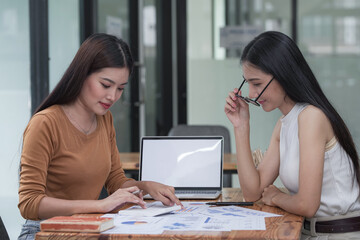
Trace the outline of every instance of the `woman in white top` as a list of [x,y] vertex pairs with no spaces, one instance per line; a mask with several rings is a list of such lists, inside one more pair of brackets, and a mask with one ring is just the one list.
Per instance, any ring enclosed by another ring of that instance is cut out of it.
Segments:
[[[251,41],[243,50],[241,60],[244,80],[239,89],[230,92],[226,99],[225,112],[234,127],[237,157],[237,169],[240,183],[245,199],[249,201],[255,201],[261,198],[265,204],[279,207],[289,212],[307,217],[303,227],[303,240],[312,237],[316,239],[360,239],[360,195],[359,190],[360,180],[359,159],[354,142],[349,131],[344,122],[325,96],[309,66],[295,43],[288,36],[279,32],[269,31],[261,34]],[[253,162],[249,136],[250,129],[249,125],[250,117],[248,103],[262,107],[264,111],[269,112],[277,108],[281,111],[283,115],[275,126],[270,143],[263,160],[256,169]],[[283,193],[272,184],[279,175],[290,194]],[[241,87],[246,82],[249,86],[249,97],[241,96]]]

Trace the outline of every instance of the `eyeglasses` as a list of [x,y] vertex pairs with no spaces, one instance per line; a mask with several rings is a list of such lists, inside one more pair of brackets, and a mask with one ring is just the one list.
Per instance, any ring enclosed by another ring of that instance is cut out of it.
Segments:
[[273,77],[269,82],[258,96],[255,100],[254,98],[254,100],[248,97],[244,97],[240,95],[239,94],[240,91],[242,87],[246,81],[246,79],[244,79],[239,88],[237,93],[234,95],[239,98],[240,98],[246,102],[246,103],[250,103],[254,105],[259,107],[260,105],[259,101],[258,103],[257,101],[269,85],[272,81],[275,78]]

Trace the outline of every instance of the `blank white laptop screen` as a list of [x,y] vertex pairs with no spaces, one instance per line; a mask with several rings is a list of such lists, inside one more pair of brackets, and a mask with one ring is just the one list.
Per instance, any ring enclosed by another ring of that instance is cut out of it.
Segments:
[[142,137],[141,154],[140,179],[154,181],[173,186],[177,189],[189,188],[204,189],[216,189],[221,190],[222,186],[222,169],[223,147],[223,137],[213,137]]

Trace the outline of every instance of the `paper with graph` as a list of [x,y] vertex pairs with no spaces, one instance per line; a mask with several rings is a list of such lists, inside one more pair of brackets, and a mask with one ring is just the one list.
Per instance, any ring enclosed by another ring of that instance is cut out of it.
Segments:
[[142,208],[138,205],[133,206],[127,209],[118,211],[118,214],[124,216],[131,216],[148,217],[152,217],[160,215],[167,213],[171,213],[172,211],[181,209],[181,206],[177,205],[171,206],[167,206],[163,205],[160,201],[156,201],[156,202],[147,203],[145,209]]
[[[276,217],[280,215],[254,210],[247,208],[232,206],[213,207],[205,204],[204,202],[183,202],[184,208],[172,211],[169,213],[153,217],[126,216],[118,214],[107,214],[102,217],[113,217],[114,221],[115,227],[102,233],[105,234],[121,233],[125,234],[161,234],[164,230],[189,231],[220,231],[243,230],[266,230],[265,217]],[[149,206],[159,207],[160,202],[154,202],[154,205]]]

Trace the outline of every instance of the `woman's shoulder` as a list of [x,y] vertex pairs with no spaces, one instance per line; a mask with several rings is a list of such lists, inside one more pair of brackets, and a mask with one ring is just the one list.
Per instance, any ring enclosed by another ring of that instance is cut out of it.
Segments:
[[62,112],[61,106],[59,105],[53,105],[49,107],[36,113],[36,114],[33,115],[35,116],[44,116],[49,115],[58,114]]
[[59,119],[63,114],[61,107],[62,106],[57,105],[53,105],[33,115],[33,116],[30,121],[31,122],[50,122],[59,121]]
[[65,122],[61,114],[64,114],[60,111],[62,111],[61,107],[57,105],[54,105],[39,112],[33,115],[30,120],[24,132],[25,133],[29,133],[29,131],[43,132],[54,133],[55,129],[61,127]]
[[330,121],[326,115],[321,109],[317,107],[312,105],[308,105],[299,115],[298,121],[299,125],[299,129],[304,129],[315,132],[320,132],[324,133],[327,138],[328,139],[329,139],[334,135]]
[[328,119],[324,112],[319,108],[315,106],[308,104],[310,105],[306,105],[302,111],[301,111],[299,115],[299,119],[306,119],[315,120],[328,121]]

